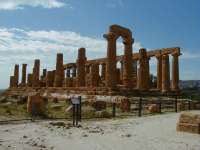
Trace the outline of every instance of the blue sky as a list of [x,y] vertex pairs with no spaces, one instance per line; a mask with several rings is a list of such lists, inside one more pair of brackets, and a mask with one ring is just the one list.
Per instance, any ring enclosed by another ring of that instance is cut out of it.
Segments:
[[[200,68],[199,70],[200,60],[200,4],[200,0],[111,0],[0,0],[0,84],[0,88],[7,88],[9,81],[9,77],[13,72],[13,67],[15,63],[27,63],[29,73],[31,70],[34,58],[41,58],[41,67],[51,69],[55,68],[55,58],[57,52],[64,52],[64,62],[75,61],[77,54],[77,49],[84,46],[87,50],[87,55],[88,59],[102,57],[106,57],[106,42],[102,35],[107,32],[110,24],[118,24],[131,29],[135,40],[134,46],[134,52],[137,52],[139,48],[143,47],[149,49],[154,49],[168,47],[173,47],[180,46],[183,54],[180,59],[180,79],[200,79]],[[156,68],[155,59],[151,59],[151,73],[155,73]],[[118,49],[118,54],[122,53],[122,46],[119,40]]]

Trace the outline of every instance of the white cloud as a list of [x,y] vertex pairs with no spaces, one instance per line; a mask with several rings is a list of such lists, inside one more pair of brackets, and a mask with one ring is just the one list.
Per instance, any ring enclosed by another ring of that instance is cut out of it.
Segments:
[[[14,64],[18,64],[27,63],[28,65],[28,72],[31,72],[33,64],[34,59],[41,59],[41,68],[55,69],[56,57],[56,52],[62,52],[64,56],[65,63],[70,62],[75,62],[77,57],[77,52],[78,48],[82,47],[86,47],[87,58],[90,59],[104,57],[106,57],[107,43],[105,39],[94,38],[82,35],[78,33],[70,31],[57,31],[53,30],[49,31],[41,30],[40,31],[26,30],[14,28],[4,28],[0,27],[0,62],[2,78],[0,80],[0,88],[6,88],[9,82],[9,77],[13,72],[13,68]],[[123,52],[123,45],[121,42],[117,42],[118,54]],[[141,48],[141,44],[139,42],[135,42],[133,46],[134,52]]]
[[192,53],[185,51],[183,54],[183,56],[182,54],[180,58],[183,59],[195,59],[199,58],[200,60],[200,53]]
[[0,10],[9,10],[24,9],[25,6],[37,7],[39,6],[45,8],[56,8],[65,7],[63,6],[67,5],[59,0],[0,0]]
[[[2,56],[0,59],[0,63],[19,63],[29,61],[33,61],[34,58],[39,58],[43,59],[42,61],[46,64],[50,63],[49,61],[54,59],[57,52],[63,52],[67,62],[71,61],[75,62],[77,55],[77,50],[81,47],[85,47],[88,55],[88,59],[97,58],[106,56],[107,43],[105,39],[100,39],[88,37],[75,32],[67,31],[57,31],[53,30],[49,31],[41,30],[39,31],[25,30],[13,28],[10,29],[6,28],[0,28],[0,55]],[[123,44],[119,42],[117,43],[118,53],[120,55],[123,51]],[[139,42],[135,42],[132,49],[137,49],[141,48],[141,44]],[[44,59],[44,57],[48,57],[48,59]]]

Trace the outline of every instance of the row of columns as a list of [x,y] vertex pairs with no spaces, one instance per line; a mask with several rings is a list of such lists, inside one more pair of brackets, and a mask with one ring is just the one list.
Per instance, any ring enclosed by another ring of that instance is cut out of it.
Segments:
[[[93,87],[99,86],[99,66],[100,64],[96,63],[92,64],[86,64],[87,60],[84,47],[78,50],[78,55],[76,63],[76,66],[70,69],[67,69],[66,76],[66,81],[65,80],[65,76],[63,64],[63,54],[59,53],[57,54],[56,65],[56,70],[50,71],[43,69],[43,74],[40,81],[40,60],[38,59],[35,60],[33,69],[33,73],[28,74],[27,81],[26,85],[26,74],[27,64],[22,64],[22,73],[21,84],[18,83],[19,79],[19,65],[15,65],[14,72],[14,76],[10,76],[10,87],[26,86],[33,87],[41,87],[41,81],[45,82],[44,86],[51,87],[59,87],[66,86],[65,82],[73,80],[69,78],[76,78],[76,85],[74,85],[78,87],[91,86],[95,86]],[[169,55],[156,55],[157,61],[157,89],[159,89],[163,92],[166,92],[170,90],[170,88],[175,91],[179,89],[179,65],[178,58],[180,54],[176,53],[172,53],[172,77],[171,88],[170,85],[170,78]],[[106,80],[107,86],[114,82],[119,83],[118,80],[122,80],[122,84],[128,86],[133,84],[133,78],[137,73],[137,69],[133,69],[135,68],[132,63],[128,64],[131,65],[127,67],[126,60],[121,61],[121,69],[116,69],[115,72],[108,75],[109,70],[108,65],[110,63],[101,63],[101,78],[100,80]],[[138,58],[139,65],[137,79],[137,85],[138,89],[143,90],[149,90],[150,86],[149,60],[150,59],[147,55],[146,49],[140,49],[139,52],[139,60]],[[116,77],[115,81],[108,81],[108,76]],[[132,71],[128,76],[127,72],[125,68],[129,68],[130,66]],[[90,79],[87,80],[87,74],[89,75]],[[71,74],[70,70],[72,70],[72,77],[69,75]],[[133,70],[136,70],[136,74],[135,73]],[[89,84],[85,82],[90,82]],[[130,83],[126,83],[129,81]]]
[[[171,90],[174,91],[178,91],[179,89],[179,63],[178,58],[180,54],[178,53],[173,53],[172,56],[172,80],[170,83],[170,69],[169,56],[168,54],[164,55],[160,55],[162,54],[156,56],[157,60],[157,89],[161,90],[163,92],[167,92]],[[151,59],[147,57],[147,53],[145,49],[140,49],[139,52],[139,60],[138,79],[138,89],[143,90],[149,90],[150,86],[149,86],[150,81],[149,80],[150,76],[149,69],[149,59]]]

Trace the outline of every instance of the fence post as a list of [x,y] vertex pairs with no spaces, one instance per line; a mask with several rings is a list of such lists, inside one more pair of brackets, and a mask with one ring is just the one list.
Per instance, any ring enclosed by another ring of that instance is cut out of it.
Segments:
[[75,104],[73,104],[73,116],[72,114],[73,120],[73,126],[75,126]]
[[80,102],[79,107],[79,120],[81,123],[82,115],[82,97],[80,96],[78,97]]
[[177,97],[176,95],[175,102],[175,112],[177,113],[178,112],[177,107]]
[[191,101],[189,99],[188,104],[188,109],[191,110]]
[[138,112],[138,116],[141,117],[142,115],[142,98],[140,97],[139,102],[138,106],[139,104]]
[[116,103],[112,103],[112,116],[115,117],[116,115]]
[[162,113],[162,109],[161,111],[162,107],[162,102],[160,98],[158,102],[160,103],[158,103],[159,105],[159,113]]

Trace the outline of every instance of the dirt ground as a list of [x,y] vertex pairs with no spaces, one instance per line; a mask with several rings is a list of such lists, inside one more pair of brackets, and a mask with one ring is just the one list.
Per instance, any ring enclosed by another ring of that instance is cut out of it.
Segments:
[[[45,121],[24,123],[12,124],[8,124],[0,125],[0,150],[64,150],[68,149],[77,150],[145,150],[200,150],[200,135],[178,132],[176,132],[176,124],[178,120],[180,113],[169,113],[169,114],[150,116],[138,118],[136,117],[132,117],[124,119],[110,119],[99,121],[85,121],[83,120],[79,128],[75,127],[71,127],[71,122],[67,121]],[[199,113],[200,111],[195,111]]]

